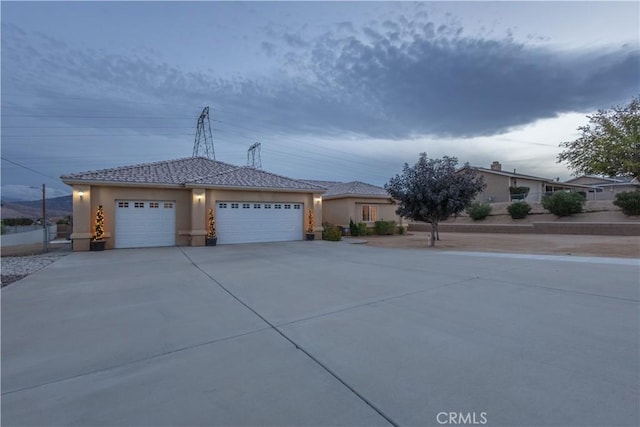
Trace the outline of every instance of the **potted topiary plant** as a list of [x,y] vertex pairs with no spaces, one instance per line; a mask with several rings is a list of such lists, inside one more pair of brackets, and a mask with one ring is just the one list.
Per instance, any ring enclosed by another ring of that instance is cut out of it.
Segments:
[[96,214],[95,234],[90,242],[90,251],[104,251],[106,243],[104,239],[104,213],[103,206],[99,204]]
[[313,231],[313,226],[314,222],[313,211],[310,209],[308,209],[307,214],[306,241],[311,241],[315,239],[315,235]]
[[208,209],[208,224],[206,240],[206,246],[217,246],[217,238],[215,224],[215,218],[213,209]]

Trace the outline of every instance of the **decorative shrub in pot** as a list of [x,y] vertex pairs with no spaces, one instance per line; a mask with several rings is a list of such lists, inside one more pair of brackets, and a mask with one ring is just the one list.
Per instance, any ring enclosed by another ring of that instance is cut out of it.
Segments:
[[96,222],[94,227],[95,233],[90,243],[90,251],[104,251],[106,243],[104,239],[104,213],[103,206],[99,204],[96,214]]
[[206,246],[217,246],[217,239],[215,223],[215,217],[213,209],[208,209],[208,221],[206,241]]
[[308,209],[307,212],[307,216],[306,239],[307,241],[311,241],[315,239],[315,235],[313,231],[314,218],[312,209]]

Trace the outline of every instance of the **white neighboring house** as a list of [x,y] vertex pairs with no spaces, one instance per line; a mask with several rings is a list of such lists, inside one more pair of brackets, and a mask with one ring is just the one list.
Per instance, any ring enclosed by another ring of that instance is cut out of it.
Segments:
[[584,185],[591,187],[588,191],[587,196],[587,200],[614,200],[616,194],[627,191],[640,191],[640,182],[637,177],[604,177],[585,175],[583,175],[566,181],[566,183]]

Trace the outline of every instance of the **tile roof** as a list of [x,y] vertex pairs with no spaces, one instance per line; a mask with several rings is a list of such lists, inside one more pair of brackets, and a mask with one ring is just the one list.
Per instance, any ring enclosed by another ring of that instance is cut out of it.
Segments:
[[240,167],[202,157],[187,158],[106,169],[65,175],[61,176],[62,182],[69,183],[94,182],[137,184],[174,185],[186,186],[190,184],[235,187],[247,187],[281,189],[306,190],[322,192],[324,187],[274,174],[248,167]]
[[354,182],[341,183],[337,183],[329,187],[327,191],[323,196],[323,198],[333,198],[354,196],[355,197],[364,197],[389,198],[391,197],[384,188],[365,183],[358,181],[352,181]]
[[298,180],[267,172],[250,167],[239,167],[232,170],[200,178],[189,182],[191,184],[232,187],[271,188],[302,190],[307,190],[319,192],[323,192],[324,187],[300,180]]

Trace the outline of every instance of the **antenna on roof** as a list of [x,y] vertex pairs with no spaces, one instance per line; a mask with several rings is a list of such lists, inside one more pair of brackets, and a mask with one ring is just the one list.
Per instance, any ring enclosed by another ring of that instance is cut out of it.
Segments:
[[[197,124],[197,129],[194,142],[193,151],[193,157],[197,157],[201,155],[201,151],[203,151],[203,155],[208,158],[215,160],[215,154],[211,130],[209,115],[209,108],[207,105],[203,110],[198,119]],[[204,125],[206,120],[206,126]]]
[[247,152],[247,166],[249,166],[257,169],[261,169],[262,165],[261,164],[261,157],[260,153],[261,147],[261,142],[257,142],[250,146]]

